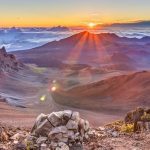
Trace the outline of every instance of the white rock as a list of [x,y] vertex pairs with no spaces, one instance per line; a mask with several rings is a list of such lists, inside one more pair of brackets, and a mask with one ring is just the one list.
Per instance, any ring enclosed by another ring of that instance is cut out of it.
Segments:
[[[48,115],[47,118],[49,119],[44,120],[44,118],[42,124],[40,121],[40,124],[38,124],[37,129],[36,128],[35,133],[39,134],[40,135],[45,136],[48,132],[49,134],[50,130],[53,130],[51,129],[55,127],[53,126],[58,126],[62,125],[62,120],[64,112],[62,111],[58,111],[60,112],[54,112]],[[41,117],[39,117],[40,119],[41,120]]]
[[[39,149],[41,144],[41,150],[48,150],[48,146],[50,149],[65,150],[69,150],[69,148],[65,143],[69,144],[67,145],[72,145],[72,143],[77,144],[76,142],[79,142],[80,146],[83,141],[84,136],[87,140],[89,133],[88,135],[89,129],[89,122],[84,120],[80,118],[80,116],[78,112],[73,112],[70,110],[66,110],[64,111],[54,112],[48,115],[46,115],[42,114],[38,116],[35,124],[33,128],[33,132],[31,132],[32,137],[36,137],[35,138],[31,138],[31,141],[33,141],[33,145],[34,143]],[[50,143],[48,144],[50,145],[45,145],[47,138]]]
[[18,133],[17,133],[10,138],[10,139],[18,141],[22,142],[20,141],[22,141],[26,138],[27,134],[24,132],[20,132]]
[[7,147],[4,145],[0,143],[0,150],[7,150]]
[[42,113],[36,118],[36,120],[33,127],[31,131],[32,134],[35,134],[38,127],[42,124],[44,120],[46,120],[47,115],[46,115]]
[[61,147],[56,147],[55,150],[61,150]]
[[41,147],[40,150],[47,150],[47,146],[44,142],[42,145],[41,143]]
[[15,141],[12,143],[17,144],[20,142],[18,140],[13,140]]
[[55,149],[59,150],[69,150],[69,148],[65,143],[61,142],[57,144],[60,146]]
[[101,131],[104,131],[105,129],[105,128],[100,126],[98,129]]
[[60,139],[60,143],[61,142],[67,143],[68,141],[68,137],[62,137],[64,138]]
[[48,116],[42,113],[36,118],[36,125],[39,126],[46,118]]
[[74,139],[74,132],[72,130],[68,130],[68,138],[73,139]]
[[58,144],[57,143],[52,141],[51,143],[51,147],[54,148],[58,146]]
[[43,121],[34,131],[33,133],[32,131],[32,135],[36,134],[34,135],[38,136],[36,135],[41,136],[48,136],[48,134],[51,130],[53,127],[52,126],[47,119]]
[[65,143],[65,145],[61,147],[61,150],[69,150],[69,148]]
[[64,126],[59,126],[61,127],[57,127],[52,130],[49,134],[49,139],[52,140],[62,142],[67,142],[68,140],[68,131],[66,127]]
[[64,145],[64,143],[63,142],[59,142],[58,145],[60,147]]
[[51,132],[48,134],[51,135],[61,133],[67,133],[68,130],[67,130],[66,126],[61,126],[53,128]]
[[72,115],[71,119],[77,121],[79,121],[80,117],[79,112],[73,112]]
[[78,131],[75,135],[75,140],[80,140],[80,133]]
[[90,138],[89,137],[88,133],[85,133],[84,138],[86,139]]
[[64,112],[63,116],[66,118],[70,119],[73,112],[70,110],[64,110]]
[[62,133],[56,133],[58,134],[54,134],[50,136],[49,135],[49,140],[50,140],[53,141],[51,140],[56,141],[60,141],[63,137]]
[[118,137],[119,136],[118,132],[115,131],[111,133],[113,137]]
[[64,133],[63,136],[63,137],[68,138],[68,133]]
[[37,140],[37,137],[30,135],[28,135],[25,140],[27,141],[25,142],[31,142],[32,141],[33,142]]
[[40,145],[40,144],[44,143],[47,139],[47,137],[39,137],[36,142],[36,143]]
[[89,136],[95,135],[96,131],[92,129],[93,130],[89,130],[88,133]]
[[48,116],[49,121],[54,125],[52,126],[57,126],[62,125],[62,121],[63,115],[64,114],[63,111],[58,111],[60,112],[54,112],[48,115]]
[[66,125],[67,129],[70,130],[77,130],[78,128],[78,122],[71,120],[70,119]]

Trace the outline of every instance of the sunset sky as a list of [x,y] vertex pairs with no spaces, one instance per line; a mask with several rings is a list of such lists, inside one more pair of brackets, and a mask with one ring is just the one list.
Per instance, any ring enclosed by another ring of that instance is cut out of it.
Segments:
[[117,22],[129,22],[141,20],[150,20],[150,0],[0,0],[0,27],[23,26],[55,26],[59,25],[70,26],[81,26],[91,22],[98,24],[112,23]]

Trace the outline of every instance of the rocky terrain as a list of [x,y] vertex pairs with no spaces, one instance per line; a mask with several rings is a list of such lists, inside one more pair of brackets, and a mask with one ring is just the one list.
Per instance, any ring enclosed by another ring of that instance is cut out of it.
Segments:
[[[148,128],[142,128],[145,126],[139,122],[141,126],[135,133],[134,130],[134,124],[131,123],[125,124],[124,120],[117,121],[97,128],[94,128],[89,125],[88,121],[81,119],[78,112],[74,112],[69,110],[54,112],[50,114],[46,115],[42,114],[38,116],[32,129],[30,128],[16,128],[12,126],[9,126],[5,124],[0,124],[0,149],[3,150],[135,150],[133,149],[140,150],[149,150],[150,144],[149,145],[150,140],[149,125]],[[130,121],[134,118],[134,116],[138,116],[138,113],[144,110],[140,118],[143,118],[143,115],[149,115],[149,109],[146,110],[142,108],[138,108],[133,111],[133,117]]]
[[[83,84],[86,84],[87,82],[86,76],[83,73],[83,78],[81,75],[78,81],[78,74],[81,72],[85,73],[89,71],[88,65],[65,65],[64,68],[59,69],[53,68],[38,67],[32,64],[23,64],[16,58],[15,60],[11,60],[12,62],[9,64],[13,64],[13,61],[17,63],[17,69],[10,68],[9,65],[1,66],[2,70],[0,74],[0,111],[1,109],[0,118],[0,122],[15,126],[18,125],[21,127],[25,125],[25,122],[27,122],[26,126],[31,127],[34,121],[36,115],[43,113],[49,113],[49,111],[56,111],[66,109],[71,109],[75,111],[79,111],[84,119],[87,119],[92,122],[93,125],[98,125],[120,118],[120,114],[114,116],[112,113],[108,113],[108,114],[90,111],[82,109],[74,108],[70,108],[70,106],[61,105],[55,101],[52,97],[53,89],[57,89],[58,90],[61,86],[65,89],[69,89],[72,87]],[[10,54],[6,52],[5,48],[2,48],[1,53],[2,58],[1,60],[5,60],[5,64],[9,63],[6,58],[4,59],[4,52],[8,59]],[[95,68],[91,68],[91,73],[92,71],[94,76],[95,74],[99,75],[101,72],[105,72],[105,70],[100,70]],[[102,119],[96,121],[99,116],[104,120],[102,123]],[[74,76],[72,73],[78,71],[78,73]],[[95,79],[99,80],[98,75]],[[56,88],[54,83],[56,83]],[[87,67],[87,69],[84,68]]]
[[[37,149],[48,147],[50,150],[53,146],[59,150],[62,145],[67,149],[73,144],[69,140],[67,122],[61,119],[62,122],[56,127],[53,126],[54,121],[47,119],[55,112],[62,110],[72,110],[72,112],[78,112],[82,115],[76,120],[71,120],[77,129],[72,132],[74,142],[78,149],[120,149],[147,149],[150,136],[148,130],[137,133],[133,131],[133,123],[126,127],[124,121],[118,121],[114,123],[109,123],[117,120],[123,118],[128,111],[138,106],[149,106],[150,77],[149,66],[150,55],[149,52],[149,38],[137,39],[135,38],[131,39],[119,37],[113,34],[103,34],[97,35],[83,32],[61,40],[48,43],[45,45],[29,50],[17,52],[13,52],[13,55],[6,52],[5,48],[0,49],[0,109],[1,111],[0,116],[2,139],[1,146],[5,149],[27,149],[31,142]],[[80,124],[77,120],[81,120],[82,124],[87,123],[86,119],[91,123],[88,130],[84,125],[84,133],[78,133]],[[34,125],[35,117],[41,113],[45,113],[37,119]],[[53,140],[50,135],[43,135],[45,131],[52,134]],[[59,141],[52,146],[51,141],[55,140]],[[32,136],[32,139],[28,144],[27,139]],[[44,142],[38,144],[39,140]],[[129,118],[132,116],[129,112]],[[74,139],[77,135],[77,141]],[[26,63],[24,65],[20,62]],[[18,137],[20,134],[22,138]],[[61,141],[62,139],[67,141]]]
[[16,57],[14,57],[16,56],[12,54],[8,54],[6,51],[5,47],[2,47],[0,50],[0,72],[5,71],[7,72],[12,71],[17,71],[23,67],[23,64],[21,62],[17,61]]
[[[120,37],[114,34],[104,33],[106,34],[94,34],[87,32],[81,32],[70,37],[57,41],[50,42],[42,46],[27,50],[13,52],[17,59],[13,60],[18,62],[18,68],[20,68],[20,62],[23,62],[27,68],[20,69],[12,73],[9,71],[4,71],[1,74],[0,86],[1,106],[3,114],[7,114],[7,118],[11,118],[12,115],[10,110],[16,113],[17,118],[21,118],[18,113],[19,111],[26,120],[29,114],[30,125],[32,124],[36,115],[40,113],[49,113],[49,111],[56,111],[66,109],[72,109],[81,112],[84,119],[87,119],[97,126],[121,118],[129,110],[139,106],[149,106],[149,75],[150,77],[149,68],[149,59],[150,61],[149,47],[150,37],[140,39],[132,38]],[[20,123],[17,119],[13,120],[4,118],[8,121],[23,124],[25,119],[21,119]],[[6,70],[11,67],[11,62],[0,67]],[[3,51],[2,59],[6,58],[3,56],[6,52],[4,48],[0,51]],[[7,54],[8,58],[12,54]],[[13,106],[11,110],[9,104]],[[6,101],[9,105],[7,105],[4,101]]]
[[67,38],[57,41],[50,42],[44,45],[35,48],[22,51],[17,51],[13,52],[17,57],[21,61],[28,64],[32,63],[40,67],[45,67],[51,70],[48,77],[50,81],[56,81],[56,85],[51,82],[51,87],[58,89],[50,93],[52,98],[57,104],[78,109],[86,110],[98,113],[115,114],[123,115],[125,113],[136,106],[149,106],[149,75],[150,53],[149,49],[150,37],[145,37],[140,39],[134,38],[120,37],[114,34],[109,33],[95,34],[86,31],[71,36]]

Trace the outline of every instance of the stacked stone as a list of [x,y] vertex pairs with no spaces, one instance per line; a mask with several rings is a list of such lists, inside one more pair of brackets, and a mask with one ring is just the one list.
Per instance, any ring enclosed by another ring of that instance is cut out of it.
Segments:
[[54,150],[61,150],[78,149],[82,149],[82,145],[84,138],[88,139],[89,123],[89,122],[80,118],[80,116],[78,112],[73,112],[69,110],[65,110],[65,111],[56,112],[50,113],[52,114],[46,115],[42,114],[38,116],[35,123],[30,135],[27,139],[27,144],[28,142],[30,146],[36,146],[36,149],[45,150],[51,149]]

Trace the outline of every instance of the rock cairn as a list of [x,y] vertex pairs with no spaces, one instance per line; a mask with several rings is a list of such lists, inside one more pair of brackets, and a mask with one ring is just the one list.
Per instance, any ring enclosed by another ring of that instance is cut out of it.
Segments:
[[66,110],[64,111],[54,112],[50,114],[46,115],[44,114],[40,114],[37,118],[35,123],[31,131],[31,133],[27,138],[27,145],[30,149],[49,150],[82,150],[82,144],[84,139],[88,139],[89,123],[88,121],[81,119],[79,114],[78,112],[74,112],[70,110]]
[[[131,120],[134,115],[139,113],[142,109],[137,107],[137,109],[127,114],[124,121],[123,120],[119,120],[103,126],[96,128],[90,128],[89,130],[89,125],[88,121],[81,119],[78,112],[73,112],[69,110],[62,111],[58,112],[54,112],[48,115],[41,114],[37,118],[32,130],[29,128],[21,128],[8,126],[0,123],[0,150],[84,150],[97,150],[128,149],[138,149],[142,150],[149,149],[150,145],[150,134],[149,130],[138,130],[138,132],[134,132],[134,122],[130,123],[126,122]],[[149,124],[150,113],[150,109],[144,108],[144,113],[141,117],[141,112],[140,115],[140,122],[142,121],[143,129],[148,122]],[[133,114],[132,116],[128,115],[129,114]]]

